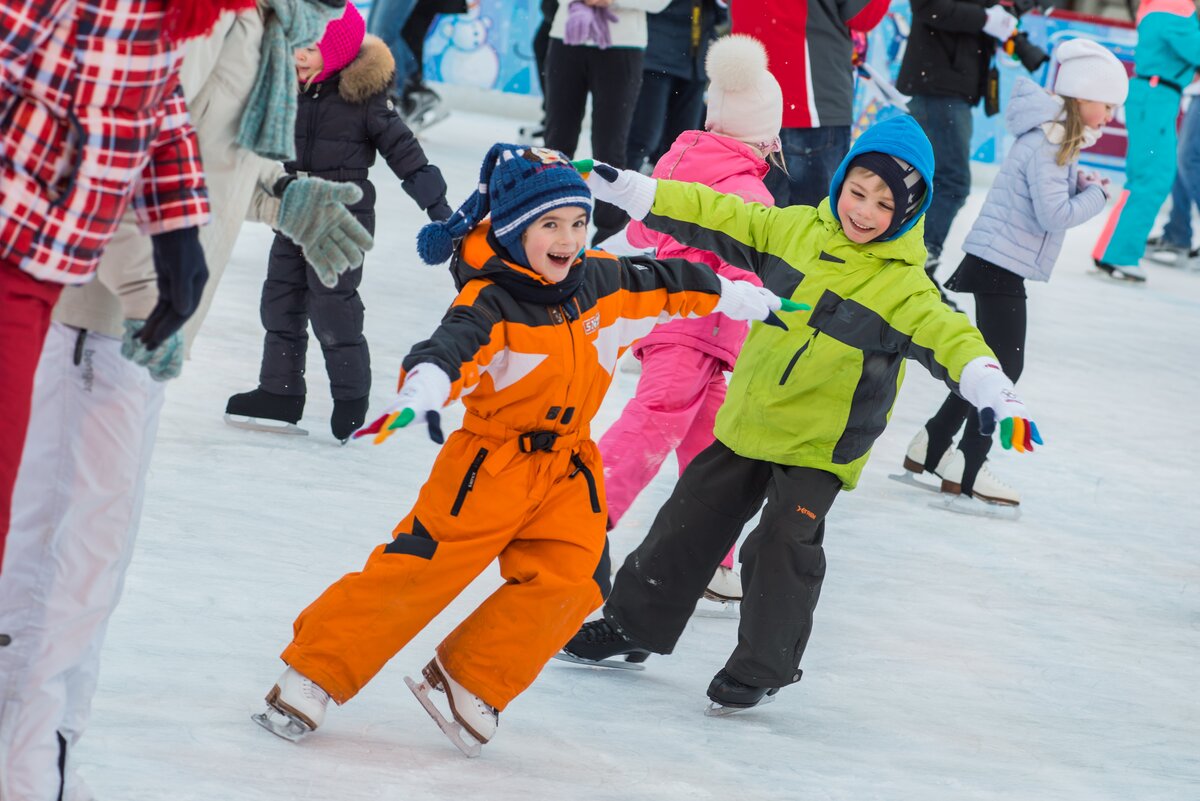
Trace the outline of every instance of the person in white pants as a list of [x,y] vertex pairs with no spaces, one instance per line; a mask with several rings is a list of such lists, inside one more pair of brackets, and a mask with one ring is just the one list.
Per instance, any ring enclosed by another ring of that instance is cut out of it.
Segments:
[[[321,243],[294,234],[298,245],[320,247],[338,235],[368,237],[342,203],[311,204],[300,214],[290,214],[274,190],[285,168],[237,144],[239,122],[249,103],[261,60],[269,57],[263,43],[264,20],[258,8],[224,16],[210,37],[188,43],[180,73],[205,168],[214,221],[199,233],[210,275],[200,306],[182,333],[149,354],[135,351],[132,335],[158,300],[150,241],[127,216],[104,253],[95,282],[63,291],[36,372],[32,417],[15,489],[4,571],[0,575],[0,801],[88,801],[94,796],[72,770],[71,753],[88,720],[107,623],[119,599],[136,536],[167,378],[178,374],[183,354],[206,314],[243,222],[249,219],[289,231],[288,220],[309,224],[301,227]],[[325,0],[304,0],[319,21],[341,13]],[[146,366],[123,357],[123,347]],[[325,23],[310,25],[318,36]]]
[[121,339],[82,332],[54,321],[47,336],[36,375],[30,430],[17,480],[5,571],[0,577],[0,632],[12,640],[0,650],[0,799],[86,799],[92,797],[76,776],[64,782],[71,794],[58,795],[64,786],[59,767],[85,727],[97,681],[100,648],[111,612],[119,600],[141,513],[145,480],[164,396],[163,384],[153,380],[146,369],[120,356]]

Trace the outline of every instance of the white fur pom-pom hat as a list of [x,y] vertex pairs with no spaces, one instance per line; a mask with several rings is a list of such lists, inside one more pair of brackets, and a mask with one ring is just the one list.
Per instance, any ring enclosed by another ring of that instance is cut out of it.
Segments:
[[708,91],[708,108],[705,129],[769,150],[775,149],[782,123],[783,99],[779,84],[769,71],[767,53],[762,44],[753,37],[741,34],[732,34],[714,42],[707,53],[706,69],[710,84]]

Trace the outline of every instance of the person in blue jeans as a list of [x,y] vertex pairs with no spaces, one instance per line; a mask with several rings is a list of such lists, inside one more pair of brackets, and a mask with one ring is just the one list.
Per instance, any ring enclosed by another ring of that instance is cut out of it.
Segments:
[[1183,266],[1188,258],[1194,257],[1191,217],[1193,205],[1200,206],[1200,104],[1190,88],[1185,94],[1190,97],[1179,132],[1179,144],[1177,154],[1177,172],[1171,192],[1171,207],[1168,220],[1160,236],[1151,238],[1148,242],[1150,258],[1158,262]]
[[396,94],[400,94],[408,75],[416,71],[416,61],[413,53],[402,34],[403,29],[418,0],[374,0],[371,5],[367,19],[367,31],[383,40],[391,52],[395,61],[396,69],[394,78]]
[[628,137],[626,165],[631,169],[640,170],[647,164],[653,166],[683,132],[700,128],[704,115],[706,84],[705,59],[717,25],[728,13],[718,6],[717,0],[673,0],[663,11],[647,15],[648,41],[645,53],[641,88]]

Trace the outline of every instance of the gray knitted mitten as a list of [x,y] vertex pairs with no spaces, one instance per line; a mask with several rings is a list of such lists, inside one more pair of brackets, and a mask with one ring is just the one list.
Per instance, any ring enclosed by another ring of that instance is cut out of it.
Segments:
[[301,247],[307,260],[325,286],[334,287],[341,273],[361,265],[364,252],[373,247],[373,238],[346,207],[361,200],[362,190],[354,184],[335,182],[313,177],[299,177],[286,183],[282,192],[277,229]]

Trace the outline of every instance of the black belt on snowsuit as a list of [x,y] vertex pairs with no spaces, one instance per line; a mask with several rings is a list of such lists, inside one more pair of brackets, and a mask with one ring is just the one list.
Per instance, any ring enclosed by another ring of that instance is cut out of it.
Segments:
[[288,169],[288,174],[300,177],[316,177],[333,181],[347,181],[368,180],[369,170],[365,168],[337,168],[326,170],[314,170],[308,171],[292,169]]
[[1145,81],[1149,83],[1151,87],[1162,85],[1167,87],[1182,95],[1183,91],[1183,87],[1178,83],[1161,77],[1157,75],[1145,76],[1134,75],[1132,78]]

